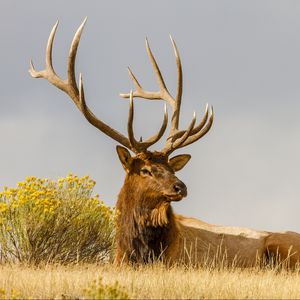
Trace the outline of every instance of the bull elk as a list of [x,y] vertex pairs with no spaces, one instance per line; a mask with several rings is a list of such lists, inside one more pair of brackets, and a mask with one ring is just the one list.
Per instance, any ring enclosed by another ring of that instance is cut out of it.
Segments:
[[[196,119],[194,115],[187,129],[179,130],[179,123],[182,93],[182,69],[180,57],[175,42],[171,39],[176,61],[178,75],[176,97],[172,96],[166,85],[158,65],[146,39],[146,47],[159,87],[158,91],[145,91],[130,69],[128,71],[136,90],[129,93],[120,94],[120,96],[129,99],[129,113],[127,126],[128,138],[96,117],[87,105],[84,94],[83,80],[80,73],[78,86],[75,77],[75,61],[77,50],[85,23],[85,19],[78,29],[72,41],[69,54],[66,80],[61,79],[54,70],[52,62],[52,49],[58,21],[54,26],[50,34],[46,50],[46,68],[42,71],[35,71],[32,61],[29,71],[32,77],[45,79],[67,94],[88,121],[94,126],[119,144],[116,148],[119,158],[126,173],[125,182],[119,194],[116,207],[120,214],[117,222],[116,255],[115,259],[116,263],[126,262],[131,263],[146,263],[155,259],[162,259],[165,263],[184,262],[197,264],[207,260],[213,260],[218,255],[222,254],[229,264],[234,263],[240,266],[253,266],[257,261],[277,255],[283,260],[289,258],[291,264],[295,265],[300,258],[300,235],[294,232],[274,233],[243,228],[212,225],[196,219],[181,216],[174,213],[171,205],[172,201],[181,201],[187,194],[186,185],[175,176],[175,172],[181,170],[192,157],[187,154],[169,157],[176,150],[182,148],[195,142],[207,134],[213,123],[214,115],[212,107],[207,105],[201,121],[196,125]],[[153,136],[145,140],[135,138],[133,129],[134,107],[134,98],[165,101],[164,117],[160,130]],[[171,107],[172,113],[170,130],[163,149],[159,151],[148,151],[149,147],[155,144],[165,133],[168,122],[166,103]],[[135,156],[130,155],[129,150],[133,152]]]

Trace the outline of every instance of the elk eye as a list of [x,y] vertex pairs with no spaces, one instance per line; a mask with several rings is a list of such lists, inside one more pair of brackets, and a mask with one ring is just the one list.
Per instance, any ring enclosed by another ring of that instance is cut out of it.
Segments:
[[152,176],[151,171],[145,168],[144,168],[140,170],[140,173],[145,176]]

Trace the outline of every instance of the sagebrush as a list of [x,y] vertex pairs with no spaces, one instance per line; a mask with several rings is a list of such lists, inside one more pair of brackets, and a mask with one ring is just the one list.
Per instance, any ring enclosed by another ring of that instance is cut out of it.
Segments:
[[87,176],[80,178],[70,173],[68,176],[57,181],[32,177],[27,177],[25,181],[19,182],[16,188],[5,188],[0,194],[0,258],[2,262],[17,262],[38,264],[44,263],[96,262],[110,257],[113,246],[115,214],[114,210],[106,205],[99,199],[99,195],[93,195],[94,181]]

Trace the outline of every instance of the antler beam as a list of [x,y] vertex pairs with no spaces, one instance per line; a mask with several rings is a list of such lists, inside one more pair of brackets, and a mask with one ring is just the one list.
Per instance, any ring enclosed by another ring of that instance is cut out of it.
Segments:
[[168,120],[166,106],[164,112],[164,118],[162,126],[158,133],[144,142],[137,142],[134,137],[133,132],[133,113],[134,109],[133,102],[133,97],[131,97],[129,112],[128,131],[129,139],[97,118],[88,107],[85,100],[82,75],[79,76],[79,89],[77,85],[75,73],[75,61],[78,47],[83,29],[87,19],[86,17],[75,34],[69,52],[67,70],[67,80],[61,79],[56,73],[53,67],[52,60],[52,54],[53,44],[58,25],[58,21],[56,22],[51,31],[48,41],[46,51],[46,68],[41,71],[36,71],[32,61],[30,61],[30,67],[29,72],[33,78],[43,78],[66,93],[72,100],[88,121],[90,123],[105,134],[124,146],[136,153],[144,151],[159,140],[166,130]]

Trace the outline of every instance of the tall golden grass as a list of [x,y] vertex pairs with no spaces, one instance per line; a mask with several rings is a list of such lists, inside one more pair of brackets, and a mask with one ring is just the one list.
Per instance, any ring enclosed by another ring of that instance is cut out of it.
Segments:
[[8,298],[59,299],[89,299],[93,298],[104,299],[122,298],[141,299],[238,299],[246,298],[253,299],[295,299],[300,298],[300,274],[299,270],[294,271],[255,268],[242,270],[237,268],[227,269],[198,268],[178,267],[167,268],[160,264],[156,264],[134,268],[129,266],[117,267],[111,264],[96,265],[97,264],[57,266],[50,265],[36,268],[16,265],[0,267],[0,297]]

